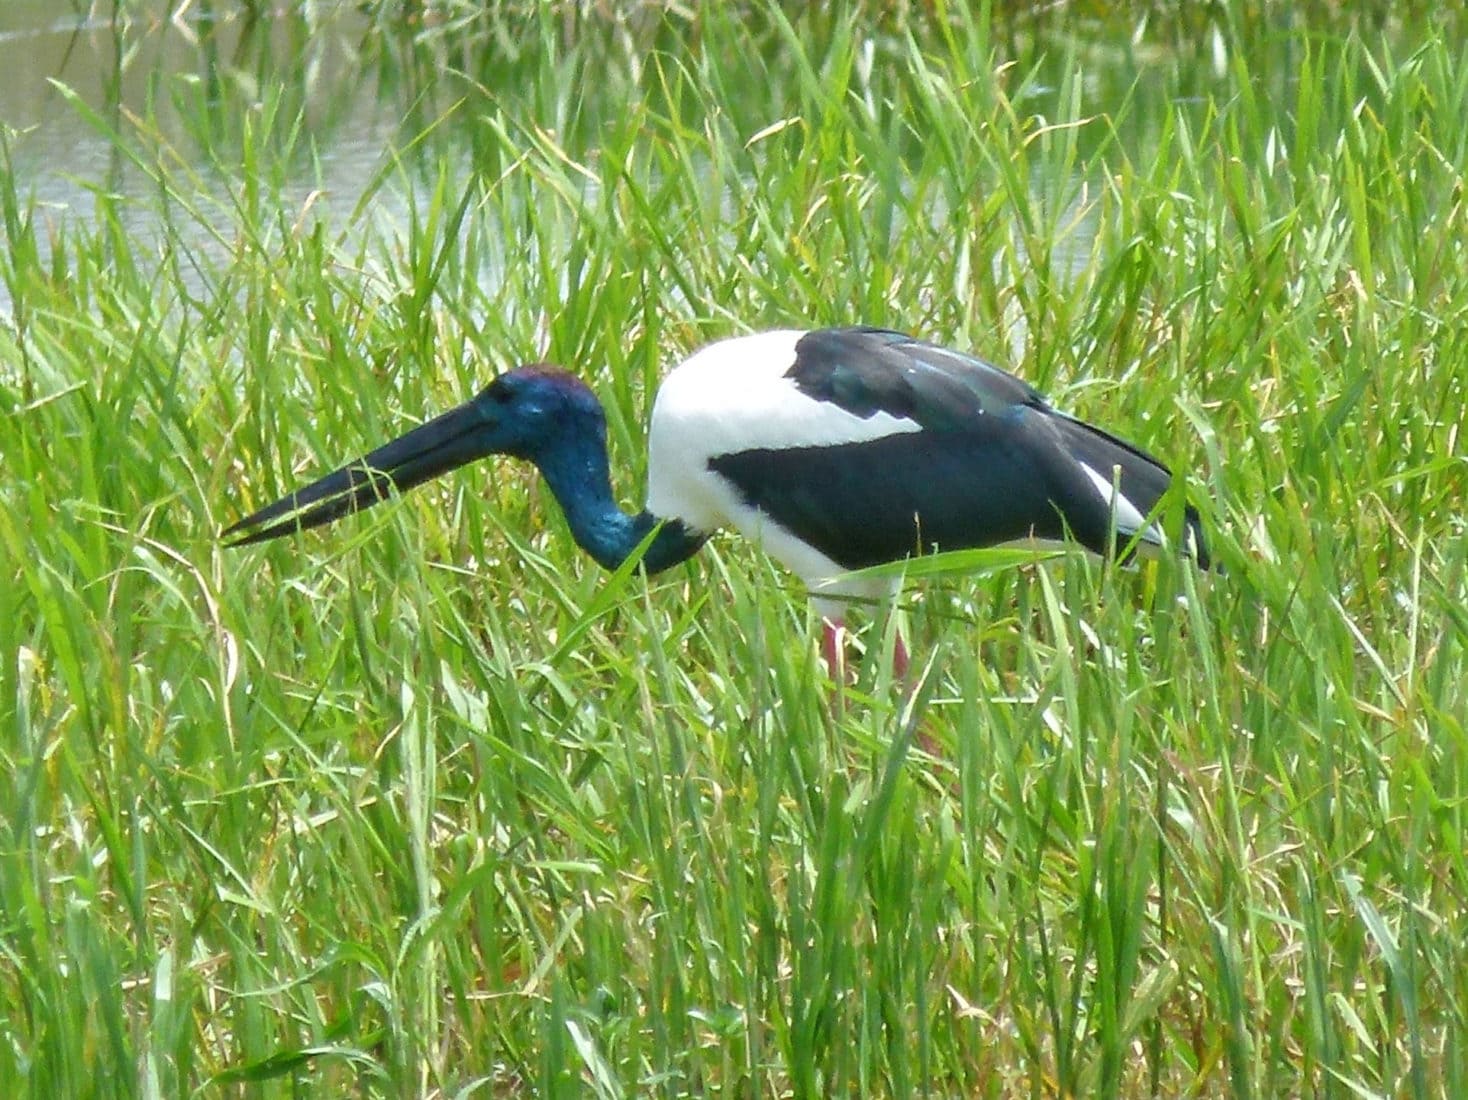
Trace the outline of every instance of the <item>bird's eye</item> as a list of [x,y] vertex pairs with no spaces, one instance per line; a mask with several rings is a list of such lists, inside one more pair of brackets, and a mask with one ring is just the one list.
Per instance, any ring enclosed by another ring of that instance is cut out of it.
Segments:
[[491,388],[491,394],[492,400],[496,403],[502,405],[507,404],[512,400],[513,396],[511,388],[507,385],[502,384]]

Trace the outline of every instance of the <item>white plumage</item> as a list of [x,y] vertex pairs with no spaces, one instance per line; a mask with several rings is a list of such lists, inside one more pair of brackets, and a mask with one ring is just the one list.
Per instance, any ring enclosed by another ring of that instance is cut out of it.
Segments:
[[836,583],[849,571],[744,500],[736,486],[709,467],[710,457],[762,448],[783,450],[864,442],[922,430],[918,422],[879,411],[862,418],[835,404],[802,394],[788,374],[797,360],[796,345],[807,333],[801,330],[778,330],[723,340],[700,349],[669,374],[659,387],[649,426],[648,511],[704,533],[732,527],[801,578],[812,591],[823,614],[837,615],[840,604],[819,595],[870,600],[888,594],[893,585],[874,581]]

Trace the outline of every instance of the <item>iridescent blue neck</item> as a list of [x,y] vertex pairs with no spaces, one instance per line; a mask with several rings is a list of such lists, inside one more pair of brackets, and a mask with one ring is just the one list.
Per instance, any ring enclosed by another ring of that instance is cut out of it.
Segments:
[[702,546],[708,535],[691,531],[677,520],[664,520],[645,510],[633,516],[620,510],[611,491],[604,426],[597,424],[596,430],[563,435],[533,458],[564,513],[576,543],[604,567],[614,571],[632,555],[655,528],[657,532],[641,559],[642,568],[653,574],[686,560]]

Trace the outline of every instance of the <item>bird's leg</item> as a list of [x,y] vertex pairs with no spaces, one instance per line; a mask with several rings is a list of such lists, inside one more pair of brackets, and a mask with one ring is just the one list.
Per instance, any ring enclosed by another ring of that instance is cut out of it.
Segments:
[[894,641],[893,662],[893,671],[894,679],[902,683],[906,683],[910,664],[910,656],[900,629],[896,633]]
[[845,650],[845,636],[844,621],[822,617],[823,637],[822,652],[828,668],[828,672],[832,679],[839,684],[845,682],[846,673]]
[[[846,660],[846,632],[843,620],[822,619],[823,633],[822,653],[832,679],[841,683],[846,683],[849,672]],[[892,661],[893,679],[899,683],[906,683],[910,665],[910,655],[900,628],[895,635]]]

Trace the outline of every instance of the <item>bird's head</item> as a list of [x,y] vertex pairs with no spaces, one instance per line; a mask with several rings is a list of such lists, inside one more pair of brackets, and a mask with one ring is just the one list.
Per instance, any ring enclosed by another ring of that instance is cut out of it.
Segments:
[[503,454],[537,462],[569,442],[588,438],[604,440],[605,422],[600,402],[586,385],[566,371],[545,363],[519,367],[495,378],[472,400],[446,416],[465,411],[464,431],[480,448],[476,456]]
[[545,364],[533,364],[502,373],[471,400],[439,416],[344,467],[242,519],[224,532],[225,537],[238,536],[232,545],[252,543],[320,525],[373,504],[475,460],[497,454],[525,459],[543,466],[560,452],[579,444],[605,448],[605,420],[600,403],[586,385],[564,370]]

